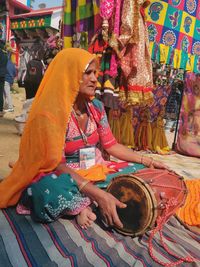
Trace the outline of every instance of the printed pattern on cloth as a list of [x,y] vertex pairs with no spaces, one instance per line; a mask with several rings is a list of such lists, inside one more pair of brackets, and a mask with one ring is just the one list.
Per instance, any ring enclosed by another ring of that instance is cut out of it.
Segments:
[[182,103],[179,119],[179,125],[177,143],[177,148],[178,152],[186,155],[196,157],[200,157],[200,119],[200,77],[192,73],[187,73],[185,80],[185,88]]
[[[64,3],[65,4],[64,11],[64,20],[63,24],[64,24],[63,30],[64,40],[64,46],[65,48],[70,47],[72,47],[74,42],[73,37],[74,33],[79,33],[81,37],[80,43],[86,43],[86,47],[88,42],[90,42],[91,39],[96,31],[100,26],[101,22],[101,20],[99,12],[99,0],[85,0],[79,1],[69,0],[65,0]],[[88,40],[84,39],[88,38]],[[83,33],[85,34],[80,34]]]
[[197,0],[181,0],[177,1],[171,0],[167,1],[157,0],[152,0],[146,11],[148,29],[149,33],[150,47],[152,59],[159,62],[170,64],[175,68],[180,68],[198,73],[200,72],[200,2]]
[[51,222],[57,219],[61,216],[65,214],[71,215],[75,215],[79,213],[83,208],[88,206],[91,202],[89,198],[82,195],[79,191],[76,183],[69,174],[62,174],[58,176],[54,173],[50,175],[45,175],[41,180],[36,183],[31,184],[25,191],[21,200],[22,203],[30,203],[31,213],[32,218],[36,221],[43,222]]

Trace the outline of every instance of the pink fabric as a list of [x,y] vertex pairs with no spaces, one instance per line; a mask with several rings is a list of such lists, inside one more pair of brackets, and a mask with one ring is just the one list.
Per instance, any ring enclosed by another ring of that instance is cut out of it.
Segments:
[[120,20],[120,16],[121,4],[121,0],[116,0],[116,4],[115,15],[114,32],[117,36],[119,36]]
[[117,69],[118,65],[117,63],[116,54],[113,53],[111,57],[110,68],[107,72],[111,77],[116,77],[118,75],[118,71]]
[[105,19],[109,20],[111,17],[113,12],[114,6],[114,0],[101,0],[100,7],[100,14],[103,19]]
[[200,100],[200,78],[193,73],[187,73],[185,81],[185,86],[180,115],[179,118],[179,127],[177,141],[177,148],[178,152],[187,155],[196,157],[200,157]]
[[27,208],[21,204],[18,204],[16,208],[16,212],[21,215],[30,215],[31,212],[30,209]]

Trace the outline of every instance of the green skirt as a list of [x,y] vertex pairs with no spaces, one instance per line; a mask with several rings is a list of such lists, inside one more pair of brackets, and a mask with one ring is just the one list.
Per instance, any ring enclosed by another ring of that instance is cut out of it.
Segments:
[[[33,183],[25,189],[21,198],[20,203],[29,208],[30,209],[33,220],[44,223],[48,223],[56,220],[64,215],[75,215],[79,214],[82,210],[91,204],[91,199],[79,192],[77,184],[75,180],[68,174],[62,174],[58,176],[54,172],[43,177],[37,182]],[[128,174],[136,172],[137,170],[145,168],[145,166],[140,164],[133,164],[129,166],[122,169],[118,172],[111,174],[107,175],[106,181],[95,183],[100,188],[105,189],[112,180],[113,178],[123,174]]]

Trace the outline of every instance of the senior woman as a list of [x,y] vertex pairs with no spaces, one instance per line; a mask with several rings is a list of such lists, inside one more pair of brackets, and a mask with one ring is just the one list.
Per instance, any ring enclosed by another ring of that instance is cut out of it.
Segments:
[[[112,195],[96,186],[94,182],[90,182],[84,178],[89,174],[94,177],[99,176],[99,166],[108,166],[108,162],[104,161],[97,146],[99,142],[109,154],[124,161],[139,163],[149,167],[151,165],[156,168],[166,168],[163,164],[157,161],[153,161],[147,157],[143,157],[122,145],[118,143],[112,135],[102,103],[94,98],[97,79],[97,64],[94,55],[82,49],[72,48],[64,49],[58,53],[49,66],[42,81],[32,106],[21,140],[18,160],[15,164],[10,175],[0,183],[0,207],[4,208],[19,203],[16,210],[21,213],[25,212],[29,209],[33,219],[40,222],[50,222],[64,215],[77,215],[77,221],[81,227],[86,228],[92,224],[96,217],[91,208],[91,203],[97,204],[105,221],[108,225],[114,225],[118,227],[123,227],[117,213],[117,208],[123,208],[127,206]],[[80,170],[81,153],[85,156],[89,150],[88,170]]]

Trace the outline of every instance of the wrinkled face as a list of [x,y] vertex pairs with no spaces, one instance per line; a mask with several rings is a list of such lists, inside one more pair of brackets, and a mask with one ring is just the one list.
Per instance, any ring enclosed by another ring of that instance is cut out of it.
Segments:
[[83,95],[83,96],[88,98],[93,96],[95,95],[95,91],[97,82],[97,64],[95,60],[91,62],[83,74],[82,81],[80,83],[79,94]]

